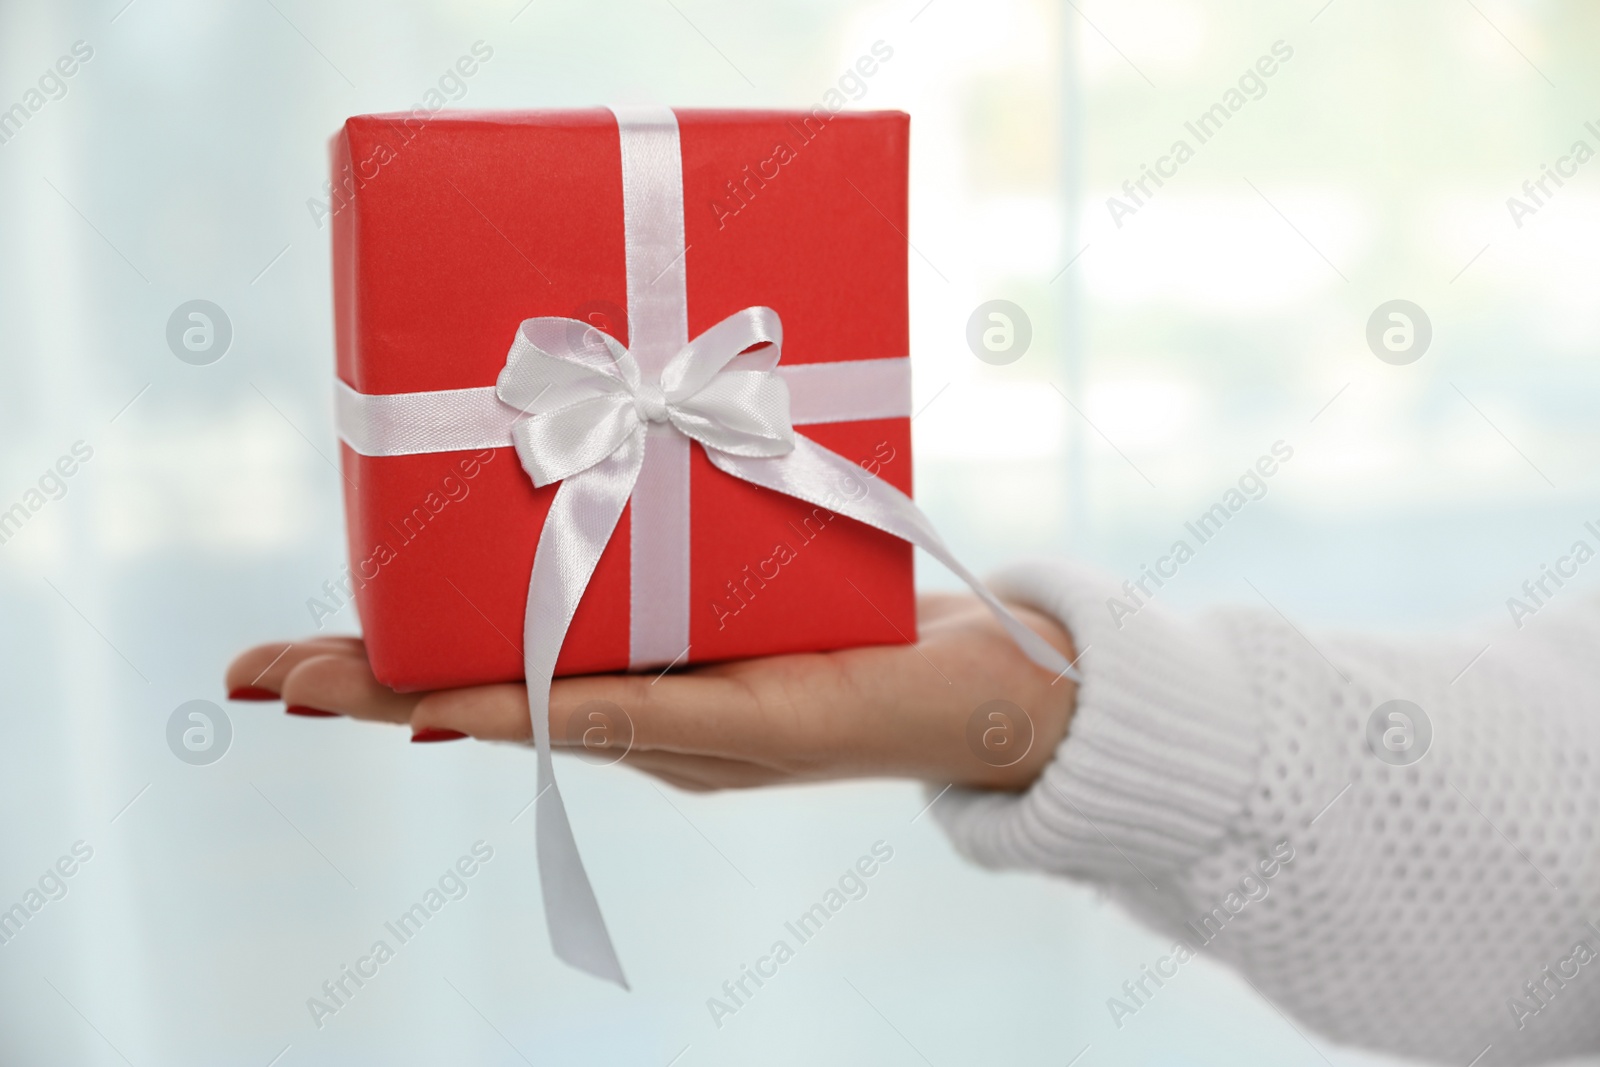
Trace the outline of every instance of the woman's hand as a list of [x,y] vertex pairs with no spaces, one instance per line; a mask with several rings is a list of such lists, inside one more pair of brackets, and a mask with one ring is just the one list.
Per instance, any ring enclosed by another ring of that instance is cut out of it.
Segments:
[[[591,710],[607,723],[621,708],[633,725],[588,732],[591,754],[621,760],[684,789],[699,790],[854,777],[902,777],[1020,791],[1038,776],[1067,730],[1077,687],[1030,662],[975,597],[934,594],[919,600],[920,641],[914,646],[879,646],[816,654],[786,655],[712,665],[664,674],[586,676],[556,679],[551,693],[551,733],[554,746],[583,746]],[[422,693],[398,694],[375,681],[358,638],[326,637],[250,649],[231,663],[226,676],[230,694],[242,699],[280,697],[299,714],[333,713],[359,719],[410,724],[416,741],[470,736],[486,740],[529,741],[531,729],[524,685],[502,684]],[[1071,659],[1076,655],[1068,632],[1043,615],[1018,607],[1016,614]]]

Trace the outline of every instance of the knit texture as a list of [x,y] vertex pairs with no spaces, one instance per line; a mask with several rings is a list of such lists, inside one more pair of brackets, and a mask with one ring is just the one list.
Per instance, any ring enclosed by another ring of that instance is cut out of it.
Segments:
[[[1600,597],[1553,604],[1515,630],[1423,640],[1302,632],[1272,608],[1216,610],[1185,620],[1148,601],[1118,622],[1107,601],[1135,602],[1109,579],[1079,566],[1040,562],[1011,568],[993,583],[1000,593],[1054,616],[1075,635],[1084,680],[1068,735],[1038,781],[1022,796],[954,789],[933,808],[961,852],[989,867],[1040,869],[1094,882],[1178,947],[1227,962],[1299,1024],[1337,1042],[1447,1063],[1518,1064],[1600,1052],[1600,855],[1594,828],[1600,812]],[[1420,706],[1433,732],[1426,753],[1410,765],[1392,765],[1375,755],[1367,723],[1377,706],[1399,698]],[[1107,1007],[1119,1023],[1143,1004],[1137,986]]]

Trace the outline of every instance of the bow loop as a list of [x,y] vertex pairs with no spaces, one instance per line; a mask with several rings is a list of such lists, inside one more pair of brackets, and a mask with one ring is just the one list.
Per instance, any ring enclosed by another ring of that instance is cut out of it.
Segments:
[[670,406],[671,422],[678,430],[707,448],[747,457],[784,455],[793,450],[795,437],[791,421],[788,386],[782,379],[767,371],[723,371],[715,376],[695,394]]
[[781,359],[782,327],[777,311],[766,307],[748,307],[727,317],[685,345],[662,370],[661,385],[669,400],[682,400],[700,391],[733,360],[757,346],[767,346],[758,353],[750,352],[753,362],[741,363],[742,369],[771,372]]
[[505,365],[497,379],[496,392],[501,401],[531,416],[553,411],[599,396],[636,393],[641,379],[637,365],[625,346],[605,332],[580,320],[555,317],[528,318],[520,324]]
[[512,440],[521,463],[537,487],[549,485],[589,469],[615,453],[642,429],[632,402],[623,394],[588,398],[553,411],[541,412],[516,421],[512,427]]

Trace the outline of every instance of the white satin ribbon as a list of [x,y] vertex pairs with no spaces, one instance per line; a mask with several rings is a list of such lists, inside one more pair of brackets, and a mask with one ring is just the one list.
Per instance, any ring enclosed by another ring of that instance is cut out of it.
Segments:
[[532,318],[521,323],[495,387],[379,396],[359,394],[340,383],[336,408],[341,436],[360,454],[382,456],[512,445],[536,487],[559,483],[536,548],[524,623],[524,668],[538,774],[536,850],[552,947],[566,963],[626,987],[626,982],[575,842],[553,769],[548,705],[556,660],[580,600],[627,504],[632,501],[630,661],[636,666],[675,662],[688,648],[688,447],[693,440],[725,474],[853,518],[925,549],[967,583],[1031,660],[1058,676],[1079,677],[1062,655],[1010,613],[954,556],[909,496],[794,431],[794,424],[909,415],[905,359],[779,367],[783,329],[775,310],[755,306],[737,312],[692,340],[686,339],[681,177],[675,116],[665,108],[620,113],[631,348],[586,323],[560,318]]

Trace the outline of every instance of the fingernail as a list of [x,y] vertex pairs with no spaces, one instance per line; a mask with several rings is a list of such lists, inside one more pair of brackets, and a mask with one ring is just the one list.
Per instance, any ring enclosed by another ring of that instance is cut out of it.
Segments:
[[308,717],[339,717],[337,713],[302,705],[291,705],[285,707],[286,714]]
[[275,701],[281,699],[279,694],[263,687],[248,685],[235,688],[228,693],[228,699],[232,701]]
[[426,743],[448,741],[466,738],[468,735],[462,732],[450,729],[438,728],[422,728],[414,731],[410,741],[414,743]]

